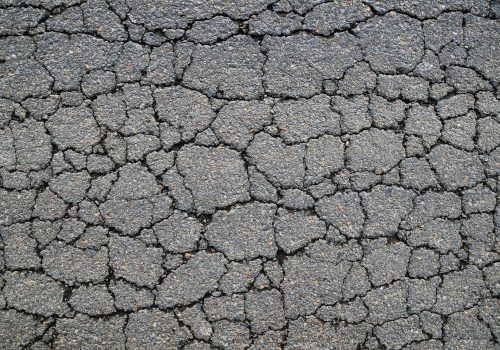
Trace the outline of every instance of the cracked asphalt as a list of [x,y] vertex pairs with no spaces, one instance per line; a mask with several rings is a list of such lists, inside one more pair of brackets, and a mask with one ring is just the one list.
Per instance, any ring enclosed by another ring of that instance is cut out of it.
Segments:
[[500,350],[500,2],[496,0],[57,0],[0,0],[0,349],[171,350]]

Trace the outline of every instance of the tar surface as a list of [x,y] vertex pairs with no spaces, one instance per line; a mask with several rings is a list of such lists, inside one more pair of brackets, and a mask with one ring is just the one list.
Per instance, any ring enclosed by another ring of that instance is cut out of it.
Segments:
[[500,3],[496,0],[250,0],[0,0],[0,349],[257,350],[500,350]]

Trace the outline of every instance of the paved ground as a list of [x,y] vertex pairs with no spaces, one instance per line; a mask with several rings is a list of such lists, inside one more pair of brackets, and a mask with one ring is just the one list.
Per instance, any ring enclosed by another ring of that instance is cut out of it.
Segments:
[[418,350],[499,350],[500,328],[500,3],[496,0],[332,0],[208,0],[0,0],[0,349],[49,349],[320,350],[395,349]]

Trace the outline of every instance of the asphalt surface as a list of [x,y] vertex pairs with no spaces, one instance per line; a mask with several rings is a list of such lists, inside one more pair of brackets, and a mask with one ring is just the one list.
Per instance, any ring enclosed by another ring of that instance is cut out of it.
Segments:
[[500,350],[500,2],[496,0],[277,0],[86,0],[0,0],[0,349],[259,350]]

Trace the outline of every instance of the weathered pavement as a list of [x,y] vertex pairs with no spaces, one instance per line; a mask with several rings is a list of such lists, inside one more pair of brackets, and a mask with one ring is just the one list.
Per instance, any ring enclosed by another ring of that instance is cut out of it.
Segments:
[[500,4],[498,0],[250,0],[149,0],[0,0],[0,349],[38,349],[330,350],[385,349],[426,350],[499,350],[500,328]]

